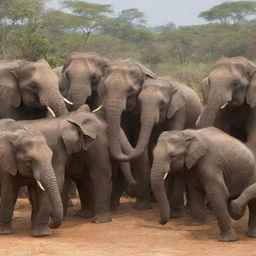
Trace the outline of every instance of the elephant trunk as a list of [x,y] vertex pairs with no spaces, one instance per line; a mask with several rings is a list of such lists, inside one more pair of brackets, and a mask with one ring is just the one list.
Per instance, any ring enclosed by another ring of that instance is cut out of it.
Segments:
[[158,111],[155,116],[154,113],[156,112],[154,109],[154,105],[152,104],[150,109],[150,106],[142,107],[141,120],[140,119],[141,125],[140,132],[138,141],[135,149],[131,156],[129,156],[131,160],[141,155],[145,150],[146,149],[149,142],[152,130],[156,122],[157,123],[159,119],[159,113]]
[[[106,117],[108,125],[108,134],[110,145],[110,151],[113,157],[120,161],[128,161],[129,159],[127,155],[123,154],[121,147],[120,138],[121,140],[121,123],[120,125],[122,112],[124,109],[124,104],[122,99],[118,98],[110,98],[112,99],[107,99],[105,103],[104,103],[106,111]],[[128,144],[123,147],[129,148],[133,148],[129,144],[128,140],[126,140],[126,144]]]
[[133,176],[131,171],[131,167],[129,162],[121,162],[120,165],[121,170],[123,174],[129,185],[135,185],[136,183],[136,181]]
[[77,81],[71,82],[70,87],[69,96],[70,100],[74,105],[73,104],[74,109],[78,109],[80,106],[86,103],[88,99],[91,95],[91,84],[89,80],[85,80],[87,81]]
[[52,167],[48,167],[50,168],[44,168],[44,171],[40,171],[41,174],[39,180],[42,184],[45,190],[48,195],[49,199],[52,209],[52,215],[50,223],[50,228],[57,228],[61,225],[63,218],[63,207],[61,198],[60,194],[54,173],[54,171]]
[[201,128],[209,127],[210,126],[214,126],[214,123],[219,110],[220,110],[222,105],[223,105],[222,101],[214,99],[212,100],[208,100],[208,103],[204,106],[203,110],[196,123],[196,128],[200,129]]
[[159,223],[163,225],[167,223],[170,217],[170,212],[169,201],[168,201],[165,189],[164,182],[164,177],[167,172],[165,170],[161,164],[154,163],[151,170],[151,184],[152,190],[158,205],[160,209],[160,215],[161,215]]
[[62,96],[59,91],[54,90],[53,87],[49,89],[48,89],[46,93],[44,95],[43,92],[40,96],[40,100],[42,105],[46,107],[48,107],[46,108],[54,113],[51,114],[57,116],[57,117],[65,114],[68,113],[66,106],[64,102],[64,98]]

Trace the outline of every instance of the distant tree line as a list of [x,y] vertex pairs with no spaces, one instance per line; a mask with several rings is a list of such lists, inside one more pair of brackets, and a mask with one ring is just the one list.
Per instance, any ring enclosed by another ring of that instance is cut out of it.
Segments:
[[46,9],[46,0],[0,0],[0,59],[21,59],[36,60],[43,57],[53,66],[61,65],[68,54],[73,51],[96,51],[111,59],[125,58],[132,57],[154,69],[161,74],[172,73],[192,84],[199,81],[208,68],[208,64],[223,56],[234,56],[241,55],[256,61],[256,2],[252,1],[227,2],[213,7],[198,15],[210,23],[203,25],[178,27],[170,21],[167,25],[155,27],[148,27],[144,13],[135,8],[124,10],[119,13],[113,13],[111,5],[97,4],[74,0],[73,1],[61,0],[59,9]]

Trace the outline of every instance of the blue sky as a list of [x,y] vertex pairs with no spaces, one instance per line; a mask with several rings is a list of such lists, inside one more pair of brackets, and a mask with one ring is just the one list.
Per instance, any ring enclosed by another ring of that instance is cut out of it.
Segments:
[[[222,0],[85,0],[89,2],[101,4],[111,4],[115,13],[116,13],[124,9],[137,8],[145,13],[146,15],[148,25],[152,26],[156,26],[166,24],[172,22],[179,26],[180,25],[188,25],[201,24],[205,22],[198,18],[198,14],[202,11],[207,10],[213,6],[228,1]],[[47,6],[53,8],[58,8],[58,0],[48,0]],[[239,0],[232,0],[237,1]]]

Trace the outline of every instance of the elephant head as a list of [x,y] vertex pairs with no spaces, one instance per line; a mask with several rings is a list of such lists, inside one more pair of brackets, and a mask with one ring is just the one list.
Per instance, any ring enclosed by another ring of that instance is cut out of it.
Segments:
[[141,91],[138,97],[138,102],[140,106],[140,119],[141,127],[138,141],[135,149],[132,155],[129,155],[130,159],[134,158],[143,153],[147,146],[149,141],[152,130],[154,126],[160,124],[173,117],[176,112],[182,108],[185,104],[185,99],[182,91],[178,89],[175,85],[166,79],[147,79],[144,83]]
[[[105,75],[102,80],[99,87],[99,94],[104,96],[104,101],[103,105],[105,109],[106,113],[106,117],[109,129],[108,130],[108,134],[110,145],[110,149],[112,156],[119,160],[123,161],[128,160],[127,155],[123,154],[121,147],[120,141],[121,127],[121,116],[124,111],[133,111],[137,103],[137,98],[141,90],[142,86],[144,82],[147,78],[151,78],[156,79],[156,75],[150,70],[138,63],[129,59],[127,60],[121,61],[109,66],[107,70]],[[124,146],[129,149],[127,150],[132,150],[132,148],[129,144]]]
[[11,106],[17,108],[21,106],[30,109],[47,109],[53,115],[59,116],[67,112],[64,100],[59,91],[58,85],[59,81],[58,77],[52,70],[48,63],[43,60],[36,62],[27,62],[23,63],[17,67],[4,69],[0,71],[0,90],[1,100],[7,104],[7,106]]
[[25,128],[19,129],[14,132],[0,132],[1,148],[1,158],[0,165],[2,170],[13,176],[19,175],[25,177],[34,178],[41,189],[46,191],[48,195],[52,209],[52,216],[50,224],[50,228],[56,228],[60,226],[63,218],[63,208],[61,198],[52,164],[52,151],[48,146],[44,137],[40,135],[36,135],[30,134]]
[[73,103],[74,110],[75,109],[86,103],[90,106],[91,109],[95,108],[97,104],[97,87],[100,80],[104,74],[106,69],[110,63],[107,59],[101,56],[95,52],[73,52],[69,57],[67,61],[63,67],[62,72],[64,80],[62,83],[65,83],[65,88],[63,91],[64,95]]
[[66,151],[68,155],[78,152],[81,150],[88,150],[91,145],[96,138],[103,129],[106,129],[105,124],[97,118],[95,114],[90,112],[90,108],[86,105],[82,105],[78,110],[73,112],[66,118],[60,121],[60,134],[64,143]]
[[207,144],[198,136],[196,131],[190,130],[186,130],[182,131],[177,131],[165,132],[161,134],[159,138],[156,146],[153,151],[153,162],[151,172],[151,184],[154,195],[160,208],[160,212],[161,216],[160,223],[165,225],[169,219],[170,215],[170,211],[169,204],[166,194],[164,184],[164,180],[169,172],[177,172],[186,169],[190,170],[200,159],[202,157],[203,157],[207,150]]
[[205,105],[201,114],[197,122],[197,127],[201,128],[209,126],[213,126],[216,116],[219,111],[227,106],[233,106],[238,107],[242,105],[246,102],[252,108],[256,106],[256,100],[255,96],[256,90],[256,76],[255,78],[256,65],[251,62],[247,59],[243,57],[234,57],[232,58],[224,58],[219,60],[210,74],[203,81],[203,96]]

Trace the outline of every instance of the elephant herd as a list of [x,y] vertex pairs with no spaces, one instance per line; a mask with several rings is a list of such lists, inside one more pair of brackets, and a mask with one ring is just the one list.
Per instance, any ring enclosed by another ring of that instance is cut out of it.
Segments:
[[67,211],[70,181],[74,181],[79,195],[81,206],[78,215],[85,218],[93,217],[93,223],[111,222],[111,209],[117,207],[124,192],[136,198],[132,207],[136,209],[146,209],[151,208],[152,201],[156,200],[160,210],[160,224],[166,224],[170,218],[182,217],[186,208],[192,218],[193,224],[205,224],[206,206],[210,208],[216,216],[220,231],[219,241],[237,241],[237,235],[231,224],[231,218],[238,219],[243,216],[247,205],[249,209],[248,237],[256,237],[256,171],[255,167],[256,143],[256,64],[243,57],[222,58],[218,60],[210,73],[202,82],[203,106],[198,96],[190,87],[169,77],[159,77],[143,65],[131,59],[121,60],[112,62],[95,52],[74,52],[69,55],[63,66],[52,69],[44,59],[36,62],[23,61],[0,62],[0,176],[1,194],[0,217],[0,235],[13,233],[11,222],[15,204],[21,187],[27,186],[29,199],[32,207],[31,220],[31,235],[36,237],[49,236],[54,228],[59,228]]

